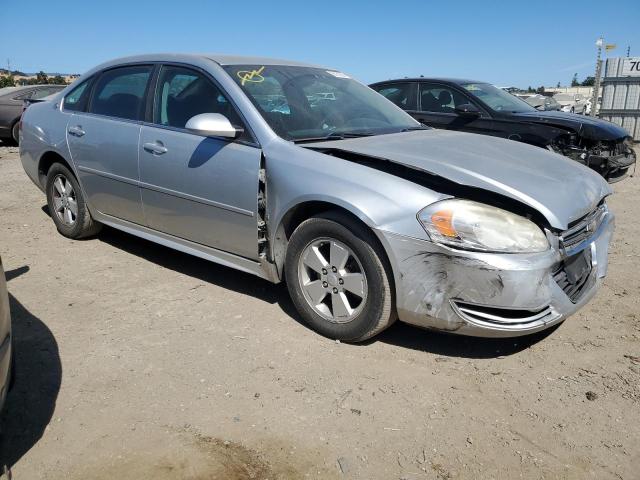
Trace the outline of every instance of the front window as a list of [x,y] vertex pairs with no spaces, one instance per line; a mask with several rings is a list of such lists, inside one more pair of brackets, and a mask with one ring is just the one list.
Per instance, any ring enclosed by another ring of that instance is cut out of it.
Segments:
[[261,113],[264,119],[276,133],[285,139],[294,141],[332,137],[385,134],[420,128],[420,124],[407,114],[377,93],[340,72],[318,68],[290,66],[237,65],[224,67]]
[[462,85],[470,94],[482,101],[494,111],[502,112],[517,113],[535,111],[535,109],[524,101],[509,93],[492,85],[484,83],[471,83]]
[[202,74],[196,71],[187,68],[175,66],[163,66],[160,72],[157,85],[153,121],[157,124],[183,129],[190,118],[203,113],[216,113],[224,115],[234,125],[243,128],[243,124],[235,109],[218,87]]

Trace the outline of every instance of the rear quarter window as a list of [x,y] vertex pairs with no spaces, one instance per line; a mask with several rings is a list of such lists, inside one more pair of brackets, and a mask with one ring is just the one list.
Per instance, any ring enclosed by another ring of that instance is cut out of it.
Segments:
[[89,94],[91,79],[88,79],[73,89],[70,93],[65,96],[63,103],[63,109],[70,111],[84,111],[87,103]]

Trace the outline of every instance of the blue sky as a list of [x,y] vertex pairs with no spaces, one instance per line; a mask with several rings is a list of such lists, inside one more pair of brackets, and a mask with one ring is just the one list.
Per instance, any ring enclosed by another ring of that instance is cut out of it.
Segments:
[[364,82],[421,74],[463,77],[489,81],[500,86],[531,86],[567,84],[575,72],[581,79],[593,73],[595,61],[595,40],[602,34],[607,42],[619,45],[611,56],[625,55],[627,46],[631,44],[631,53],[640,56],[640,0],[561,2],[546,1],[510,2],[426,0],[383,2],[353,0],[295,1],[226,1],[66,0],[62,2],[19,0],[0,0],[0,65],[6,68],[6,59],[10,57],[12,68],[30,72],[41,70],[80,73],[105,60],[129,54],[170,51],[179,52],[217,52],[289,58],[329,66],[347,72]]

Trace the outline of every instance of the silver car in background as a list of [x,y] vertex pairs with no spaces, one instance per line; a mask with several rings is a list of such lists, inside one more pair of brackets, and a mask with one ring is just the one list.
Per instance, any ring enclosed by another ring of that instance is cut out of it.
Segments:
[[539,94],[531,94],[529,95],[515,95],[530,105],[540,111],[557,111],[561,110],[561,106],[554,98]]
[[74,239],[92,235],[104,224],[150,240],[275,282],[286,281],[293,303],[306,323],[325,336],[348,341],[361,341],[373,336],[398,319],[418,326],[477,336],[516,336],[539,331],[561,322],[581,307],[596,293],[607,268],[607,252],[614,221],[604,199],[612,192],[600,175],[557,154],[505,139],[426,128],[376,92],[336,70],[283,60],[212,55],[145,55],[112,61],[94,68],[52,100],[30,106],[23,115],[20,154],[25,173],[46,193],[49,210],[59,233]]
[[558,93],[553,96],[554,100],[558,102],[561,111],[566,112],[582,114],[586,114],[587,104],[587,99],[581,94],[575,93]]
[[4,271],[1,257],[0,259],[0,412],[2,411],[11,381],[12,367],[12,347],[11,322],[9,300]]

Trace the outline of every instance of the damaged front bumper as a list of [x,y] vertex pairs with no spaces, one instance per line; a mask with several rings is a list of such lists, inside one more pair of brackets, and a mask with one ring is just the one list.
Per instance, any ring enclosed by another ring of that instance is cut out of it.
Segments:
[[636,163],[636,152],[623,139],[605,146],[598,144],[590,148],[570,146],[563,148],[551,145],[551,150],[566,156],[576,161],[585,165],[601,174],[609,183],[615,183],[627,177],[631,169]]
[[543,330],[561,322],[582,307],[595,295],[607,270],[607,254],[614,227],[614,216],[605,209],[596,229],[578,243],[564,248],[562,237],[549,234],[551,248],[546,252],[530,254],[501,254],[465,251],[450,248],[430,242],[383,231],[377,232],[387,248],[394,272],[397,310],[400,320],[421,327],[474,336],[503,337],[524,335]]

